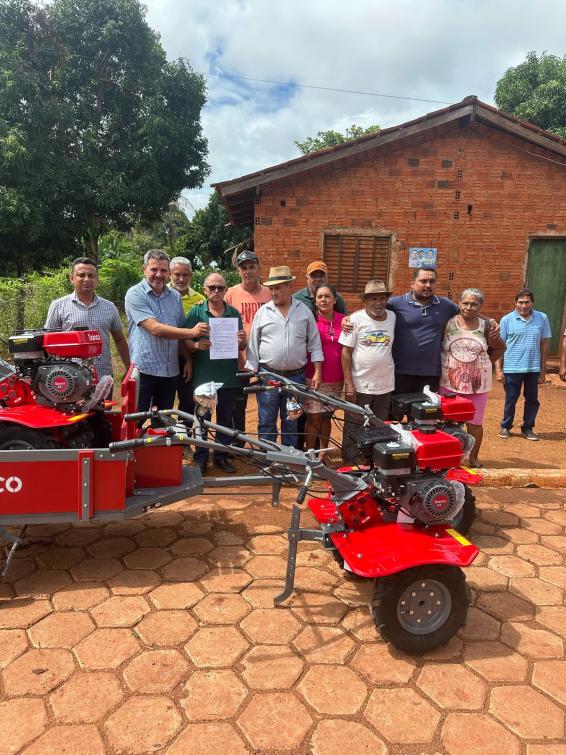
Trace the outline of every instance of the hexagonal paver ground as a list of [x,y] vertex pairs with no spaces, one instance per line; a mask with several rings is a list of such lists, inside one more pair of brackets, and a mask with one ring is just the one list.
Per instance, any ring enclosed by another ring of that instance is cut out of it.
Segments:
[[26,699],[17,699],[0,702],[0,719],[2,723],[3,751],[9,753],[16,753],[28,743],[41,734],[47,724],[47,713],[44,703],[38,699]]
[[230,667],[234,665],[249,646],[238,630],[232,627],[212,627],[199,630],[186,645],[185,649],[194,664],[199,667],[206,668]]
[[64,684],[49,695],[49,701],[55,717],[60,722],[70,724],[96,722],[102,718],[123,699],[123,693],[119,679],[113,674],[109,672],[77,672]]
[[522,686],[515,687],[498,687],[492,690],[490,702],[490,711],[512,731],[521,737],[529,739],[556,739],[564,736],[564,712],[560,707],[530,687]]
[[319,665],[310,669],[298,686],[298,690],[304,698],[318,713],[333,715],[353,715],[358,712],[367,695],[367,687],[351,668],[340,666],[327,666]]
[[387,755],[388,749],[384,742],[376,736],[374,732],[368,727],[350,720],[329,718],[321,720],[313,733],[311,743],[313,755],[342,755],[346,749],[349,755]]
[[282,590],[291,492],[284,492],[280,509],[271,509],[257,489],[241,503],[239,497],[199,497],[130,521],[75,527],[34,525],[31,531],[39,541],[13,562],[14,572],[0,586],[0,752],[32,755],[50,753],[208,755],[212,753],[293,752],[299,755],[434,755],[565,755],[566,689],[566,491],[477,489],[478,518],[469,537],[481,544],[480,556],[467,572],[472,597],[467,623],[447,645],[415,658],[398,652],[380,638],[367,607],[374,590],[372,580],[348,579],[317,543],[300,544],[296,590],[276,609],[272,600]]
[[411,688],[381,689],[373,691],[367,704],[364,714],[367,719],[384,738],[392,743],[408,744],[415,743],[428,743],[433,740],[440,718],[439,712],[421,695]]
[[45,695],[54,689],[71,676],[75,667],[70,651],[62,649],[31,649],[10,663],[2,672],[2,676],[5,694],[10,697],[17,696],[33,695],[38,696]]
[[237,712],[240,706],[247,696],[247,690],[232,670],[225,669],[221,670],[206,670],[193,672],[186,684],[184,691],[187,697],[180,700],[185,710],[190,721],[220,720],[232,718]]
[[441,740],[449,755],[498,755],[518,755],[520,751],[520,744],[518,739],[508,730],[487,715],[476,713],[449,713],[442,728]]
[[139,651],[140,647],[139,643],[129,629],[109,629],[96,630],[76,646],[74,651],[80,665],[87,669],[113,669],[118,667],[125,661]]
[[54,725],[30,746],[24,750],[25,755],[46,755],[46,753],[87,753],[91,755],[105,755],[106,750],[96,725],[82,724],[83,725]]
[[243,668],[242,677],[250,688],[264,690],[291,688],[303,671],[303,663],[287,646],[269,646],[255,645],[245,656],[241,662]]
[[88,614],[83,612],[68,612],[64,613],[53,613],[43,619],[27,631],[33,645],[37,647],[56,647],[71,648],[95,629],[94,623]]
[[238,724],[244,735],[255,750],[291,750],[301,745],[308,731],[312,725],[312,720],[307,710],[294,694],[283,692],[258,693],[252,699],[238,719]]
[[171,692],[178,686],[185,676],[188,668],[188,664],[179,651],[173,649],[148,650],[139,655],[129,662],[123,671],[123,676],[126,683],[133,692],[148,693],[162,693]]
[[480,709],[483,705],[488,689],[486,683],[476,675],[459,664],[428,664],[420,673],[417,682],[418,687],[441,708],[450,710],[467,709]]
[[133,695],[108,718],[104,726],[110,744],[116,751],[136,755],[149,752],[157,752],[161,751],[181,727],[182,718],[175,704],[167,697]]
[[234,728],[229,723],[192,723],[186,727],[167,751],[167,755],[206,755],[213,753],[230,753],[230,755],[246,755],[249,751]]

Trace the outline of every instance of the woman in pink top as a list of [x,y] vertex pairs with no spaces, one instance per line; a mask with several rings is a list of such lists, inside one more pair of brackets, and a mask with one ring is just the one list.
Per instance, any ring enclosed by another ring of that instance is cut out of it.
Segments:
[[[316,288],[314,293],[315,313],[315,318],[320,335],[324,359],[322,366],[322,381],[318,390],[325,394],[340,397],[343,384],[343,375],[341,363],[341,355],[342,347],[339,342],[342,323],[344,315],[335,311],[334,306],[336,302],[336,291],[334,287],[328,284],[322,284]],[[315,400],[306,400],[305,407],[307,418],[305,429],[305,448],[314,448],[318,437],[320,449],[328,447],[330,441],[332,412]],[[309,384],[315,370],[309,360],[305,372]],[[321,459],[326,459],[324,454]]]

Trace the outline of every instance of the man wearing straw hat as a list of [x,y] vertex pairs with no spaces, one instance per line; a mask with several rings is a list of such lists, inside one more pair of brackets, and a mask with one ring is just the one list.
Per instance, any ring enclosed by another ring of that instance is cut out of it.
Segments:
[[[394,313],[385,308],[391,293],[382,280],[374,280],[367,282],[362,298],[364,308],[353,313],[350,317],[352,328],[350,332],[342,332],[338,341],[342,346],[342,363],[346,399],[361,406],[369,406],[376,417],[383,420],[388,419],[391,395],[395,385],[394,364],[392,356],[396,317]],[[348,436],[360,427],[361,421],[353,415],[348,415],[344,435],[345,446],[349,445]]]
[[[258,311],[253,320],[248,346],[246,368],[254,370],[262,368],[289,378],[295,382],[305,383],[304,371],[309,353],[315,370],[312,381],[315,388],[320,384],[323,356],[319,333],[312,313],[306,305],[292,297],[292,282],[295,278],[288,266],[275,266],[270,269],[269,277],[262,283],[271,289],[272,301],[265,303]],[[262,439],[277,440],[277,419],[280,414],[282,442],[286,445],[295,446],[297,433],[297,421],[287,419],[286,406],[287,397],[284,392],[271,391],[257,394],[259,419],[258,432]]]

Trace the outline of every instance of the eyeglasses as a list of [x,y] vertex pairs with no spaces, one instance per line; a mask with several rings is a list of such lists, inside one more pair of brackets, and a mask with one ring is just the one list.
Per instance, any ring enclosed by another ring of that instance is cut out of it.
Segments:
[[218,285],[209,285],[206,287],[209,291],[214,292],[221,292],[225,291],[227,287],[226,286]]

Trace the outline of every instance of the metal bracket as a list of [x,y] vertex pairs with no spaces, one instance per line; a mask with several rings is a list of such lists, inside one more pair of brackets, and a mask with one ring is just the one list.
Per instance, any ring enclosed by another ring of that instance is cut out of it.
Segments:
[[0,528],[0,538],[10,544],[12,546],[6,546],[6,555],[5,562],[0,572],[0,576],[4,577],[8,571],[12,560],[18,547],[23,543],[22,539],[7,532],[4,528]]
[[284,590],[274,598],[274,604],[278,605],[288,598],[294,589],[294,585],[298,544],[301,540],[323,542],[327,536],[322,530],[300,529],[301,506],[294,504],[292,509],[291,524],[287,533],[289,543],[286,576]]

